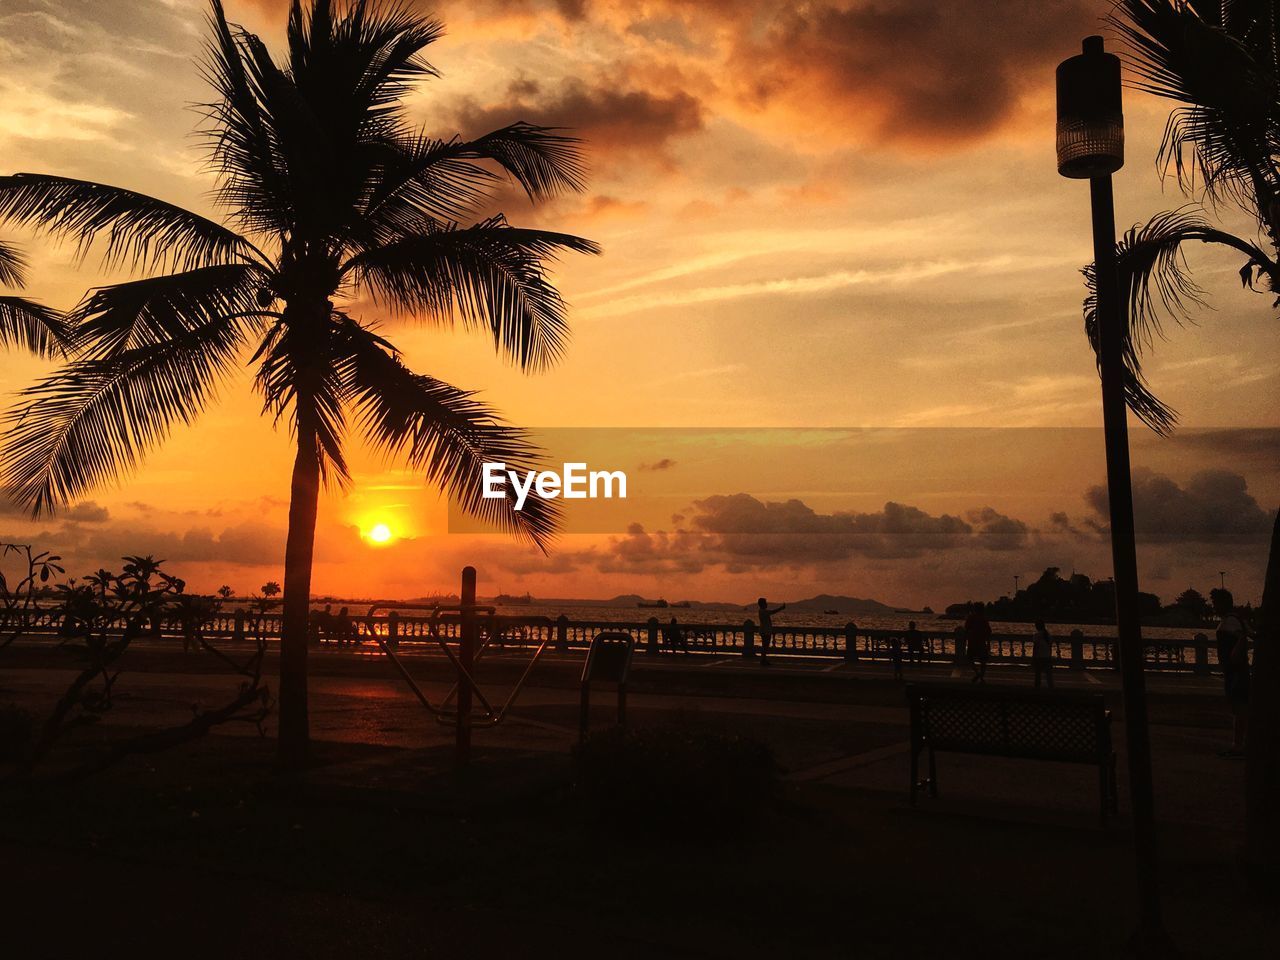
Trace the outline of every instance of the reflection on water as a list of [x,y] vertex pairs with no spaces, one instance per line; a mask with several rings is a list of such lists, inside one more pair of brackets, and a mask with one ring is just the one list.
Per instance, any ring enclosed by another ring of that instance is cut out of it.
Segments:
[[[741,625],[747,619],[755,620],[755,604],[736,608],[674,608],[660,609],[588,604],[545,604],[535,600],[531,602],[498,606],[498,613],[511,616],[556,618],[562,614],[572,621],[592,621],[642,623],[655,616],[662,623],[675,616],[680,623],[697,624]],[[913,619],[922,631],[953,632],[961,621],[930,614],[912,613],[856,616],[784,611],[774,617],[774,627],[809,626],[840,628],[851,620],[864,629],[904,630]],[[1088,637],[1116,637],[1115,625],[1108,624],[1048,624],[1049,633],[1056,637],[1065,637],[1077,627]],[[1143,628],[1143,636],[1150,639],[1189,640],[1198,632],[1212,632],[1208,630],[1154,626]],[[992,622],[995,634],[1030,635],[1034,625],[1020,622]]]

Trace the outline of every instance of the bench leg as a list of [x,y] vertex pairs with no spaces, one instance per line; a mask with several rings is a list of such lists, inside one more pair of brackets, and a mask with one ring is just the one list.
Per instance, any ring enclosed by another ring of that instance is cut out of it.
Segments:
[[1105,761],[1099,764],[1100,826],[1106,828],[1108,813],[1111,807],[1111,779],[1108,765]]
[[1100,824],[1105,827],[1107,823],[1108,814],[1118,814],[1118,792],[1115,753],[1100,761],[1099,768],[1100,796]]
[[929,791],[931,799],[938,797],[936,766],[935,750],[930,745],[929,750]]
[[586,740],[589,724],[589,684],[585,682],[581,685],[580,703],[579,734],[580,743]]
[[626,686],[625,682],[618,685],[618,727],[626,727],[626,717],[627,695]]
[[916,804],[916,796],[919,782],[918,777],[918,760],[920,747],[912,743],[910,762],[909,788],[909,795],[910,805],[914,807]]

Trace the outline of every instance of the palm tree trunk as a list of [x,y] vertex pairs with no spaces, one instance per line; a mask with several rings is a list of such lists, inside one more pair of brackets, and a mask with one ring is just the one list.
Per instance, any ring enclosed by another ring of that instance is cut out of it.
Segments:
[[297,426],[297,452],[292,477],[285,564],[280,661],[280,684],[277,759],[282,769],[295,770],[307,765],[310,751],[307,676],[307,653],[313,552],[317,517],[320,472],[315,430],[309,418],[300,411]]
[[1252,669],[1246,753],[1246,862],[1253,871],[1268,873],[1273,882],[1280,873],[1280,513],[1273,528]]

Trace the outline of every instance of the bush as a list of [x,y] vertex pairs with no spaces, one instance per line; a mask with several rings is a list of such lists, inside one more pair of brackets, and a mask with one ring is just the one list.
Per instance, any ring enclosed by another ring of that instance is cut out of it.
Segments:
[[19,761],[24,757],[31,744],[34,733],[34,719],[30,713],[14,705],[0,706],[0,762],[6,763]]
[[592,735],[574,751],[575,791],[587,813],[603,826],[613,827],[620,832],[660,832],[711,839],[723,827],[744,827],[756,822],[773,802],[779,785],[779,769],[768,746],[749,738],[674,726],[633,730],[615,728]]

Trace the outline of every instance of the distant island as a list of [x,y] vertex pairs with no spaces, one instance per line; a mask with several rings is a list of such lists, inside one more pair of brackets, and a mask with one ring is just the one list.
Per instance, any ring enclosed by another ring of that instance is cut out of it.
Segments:
[[[496,604],[504,606],[528,606],[534,604],[544,607],[584,607],[631,608],[651,610],[685,610],[722,611],[728,613],[751,612],[755,606],[754,602],[706,601],[687,599],[669,600],[664,597],[648,597],[638,594],[624,594],[605,599],[593,598],[535,597],[526,592],[522,595],[500,594],[490,599]],[[838,615],[850,618],[899,614],[918,614],[922,616],[933,616],[933,610],[927,606],[917,611],[871,599],[841,595],[821,594],[805,599],[770,602],[785,602],[789,613],[808,614]]]
[[[967,601],[947,606],[943,616],[963,620],[974,603],[981,603],[991,621],[1077,623],[1115,623],[1115,588],[1111,579],[1093,580],[1085,574],[1075,573],[1064,579],[1059,567],[1048,567],[1038,579],[1012,597],[1003,596],[993,601]],[[1166,606],[1155,593],[1139,593],[1139,607],[1143,622],[1152,625],[1195,628],[1213,626],[1212,596],[1218,588],[1209,591],[1208,597],[1189,586]]]

